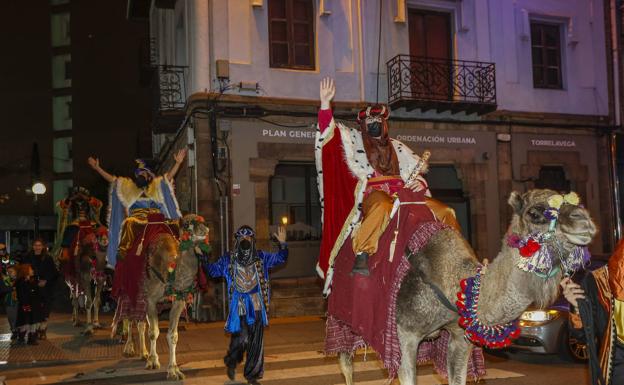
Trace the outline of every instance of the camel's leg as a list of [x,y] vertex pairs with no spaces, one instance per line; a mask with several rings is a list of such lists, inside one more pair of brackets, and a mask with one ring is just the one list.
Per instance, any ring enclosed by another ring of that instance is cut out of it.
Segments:
[[149,355],[147,360],[146,369],[159,369],[160,365],[158,355],[156,349],[156,345],[157,339],[160,333],[158,323],[158,316],[156,306],[156,302],[148,298],[147,315],[148,325],[149,327],[150,349]]
[[472,347],[463,336],[463,330],[459,329],[454,329],[449,331],[451,335],[448,348],[447,359],[448,380],[450,385],[465,385],[466,383],[468,361]]
[[134,346],[132,332],[132,326],[133,322],[127,319],[123,320],[124,333],[127,333],[127,338],[125,346],[124,345],[123,355],[127,357],[131,357],[135,355],[135,351]]
[[353,363],[352,361],[353,357],[352,353],[345,352],[341,352],[339,355],[339,365],[342,373],[345,378],[345,385],[353,385]]
[[398,373],[399,380],[401,385],[415,385],[417,377],[416,375],[417,369],[417,364],[416,366],[418,347],[422,339],[417,334],[407,331],[398,325],[397,328],[401,351],[401,364]]
[[140,357],[144,360],[147,360],[148,356],[148,352],[146,348],[145,333],[146,326],[146,322],[145,321],[141,321],[137,323],[138,339],[138,345],[139,353]]
[[169,325],[167,337],[169,348],[169,361],[167,378],[173,380],[181,380],[185,378],[184,374],[182,373],[177,364],[176,357],[176,349],[178,338],[178,326],[181,314],[185,307],[185,302],[181,300],[174,301],[170,310]]
[[73,309],[72,310],[72,323],[75,327],[79,326],[79,307],[78,296],[74,293],[73,289],[70,288],[71,292],[70,296],[72,304]]
[[103,287],[103,283],[98,281],[96,284],[95,290],[95,294],[93,300],[93,327],[96,328],[102,328],[101,324],[99,322],[99,310],[101,302],[101,295]]
[[93,304],[93,299],[92,297],[90,288],[88,288],[85,293],[86,297],[85,303],[86,317],[86,327],[84,331],[83,332],[84,335],[89,335],[93,334],[93,329],[91,313],[92,308]]

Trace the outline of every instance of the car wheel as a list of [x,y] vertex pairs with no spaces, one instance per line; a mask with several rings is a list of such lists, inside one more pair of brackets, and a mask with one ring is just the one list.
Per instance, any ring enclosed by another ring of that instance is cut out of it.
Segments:
[[559,352],[559,356],[565,360],[569,361],[578,362],[584,362],[588,360],[588,353],[586,344],[580,342],[574,338],[569,334],[568,327],[564,327],[561,334]]

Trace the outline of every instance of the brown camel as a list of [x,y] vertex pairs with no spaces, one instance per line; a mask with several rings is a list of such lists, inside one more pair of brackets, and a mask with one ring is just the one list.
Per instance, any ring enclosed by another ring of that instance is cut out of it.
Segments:
[[[141,353],[147,360],[146,369],[157,369],[161,367],[156,349],[156,343],[159,335],[157,303],[170,299],[172,305],[169,311],[169,321],[167,337],[169,348],[169,360],[167,372],[167,378],[171,380],[179,380],[185,377],[178,366],[176,359],[176,348],[178,337],[178,325],[180,316],[185,307],[187,295],[193,290],[199,266],[198,255],[209,250],[207,245],[209,229],[203,224],[203,218],[193,214],[183,216],[180,227],[181,235],[179,250],[177,241],[170,235],[166,234],[162,235],[150,245],[148,253],[148,273],[143,288],[146,294],[147,304],[147,319],[150,344],[149,354]],[[145,329],[145,322],[139,322],[137,326],[139,333],[139,348],[141,352],[147,352],[142,336]],[[124,352],[134,352],[134,347],[131,330],[128,330],[128,338]],[[124,329],[132,326],[128,323],[124,322]]]
[[[467,363],[473,345],[464,338],[464,330],[458,325],[459,315],[445,306],[435,293],[431,285],[435,285],[451,303],[455,302],[460,280],[476,275],[480,264],[469,244],[460,234],[453,230],[447,229],[438,232],[415,254],[406,252],[412,268],[403,281],[397,299],[397,311],[396,320],[402,355],[402,360],[398,375],[401,385],[416,385],[416,359],[418,347],[422,339],[435,337],[444,328],[450,335],[447,358],[449,385],[462,385],[466,383]],[[502,240],[502,249],[482,275],[480,296],[477,316],[487,326],[515,321],[531,303],[541,308],[547,306],[555,300],[563,272],[561,266],[569,262],[571,251],[577,246],[584,246],[590,243],[597,230],[585,208],[571,204],[563,204],[559,211],[559,216],[550,239],[554,248],[552,254],[560,257],[553,261],[555,268],[551,274],[539,276],[535,273],[522,270],[516,266],[522,261],[518,249],[508,245],[507,239]],[[556,192],[549,190],[533,190],[524,194],[512,193],[508,201],[514,211],[507,235],[515,234],[522,237],[538,232],[545,233],[549,231],[550,220],[545,216],[545,211],[550,208],[548,201]],[[352,357],[350,353],[341,353],[339,357],[341,369],[348,385],[353,385]]]
[[[75,283],[67,282],[70,289],[70,297],[73,309],[72,320],[74,326],[80,326],[79,313],[79,296],[85,295],[86,324],[83,334],[88,335],[92,334],[94,329],[102,327],[99,321],[99,310],[102,292],[105,282],[106,250],[108,243],[108,237],[105,235],[96,237],[94,235],[86,238],[79,247],[76,263],[76,272]],[[92,282],[96,286],[92,291]],[[68,261],[64,263],[72,263],[74,262]]]

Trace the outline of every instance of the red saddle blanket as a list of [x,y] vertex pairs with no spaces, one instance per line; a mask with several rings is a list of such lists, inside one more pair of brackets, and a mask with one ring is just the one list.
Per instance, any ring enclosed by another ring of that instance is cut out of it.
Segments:
[[[396,377],[401,361],[401,354],[396,325],[396,300],[401,283],[411,266],[404,254],[407,246],[413,251],[417,251],[427,243],[430,237],[447,226],[441,222],[437,222],[433,214],[424,203],[424,196],[404,189],[398,194],[402,204],[379,240],[377,253],[369,257],[369,277],[350,274],[355,258],[350,237],[345,241],[335,261],[332,288],[328,301],[328,317],[326,329],[325,350],[328,355],[343,352],[352,352],[361,347],[370,346],[375,350],[392,378]],[[426,357],[419,355],[418,362],[437,360],[433,354],[438,355],[445,353],[422,342],[418,352],[429,353]],[[484,375],[482,353],[474,349],[473,354],[481,354],[481,365],[468,365],[481,369],[469,371],[469,375],[477,377]],[[390,251],[397,223],[399,230],[393,255],[390,259]],[[438,373],[445,375],[446,368],[439,368]]]

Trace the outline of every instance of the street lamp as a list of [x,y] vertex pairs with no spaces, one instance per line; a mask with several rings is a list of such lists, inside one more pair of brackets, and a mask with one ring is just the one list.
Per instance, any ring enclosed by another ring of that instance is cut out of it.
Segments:
[[35,193],[36,197],[37,195],[41,195],[45,194],[46,190],[46,186],[42,183],[41,182],[37,182],[35,183],[34,183],[31,189],[34,195]]

